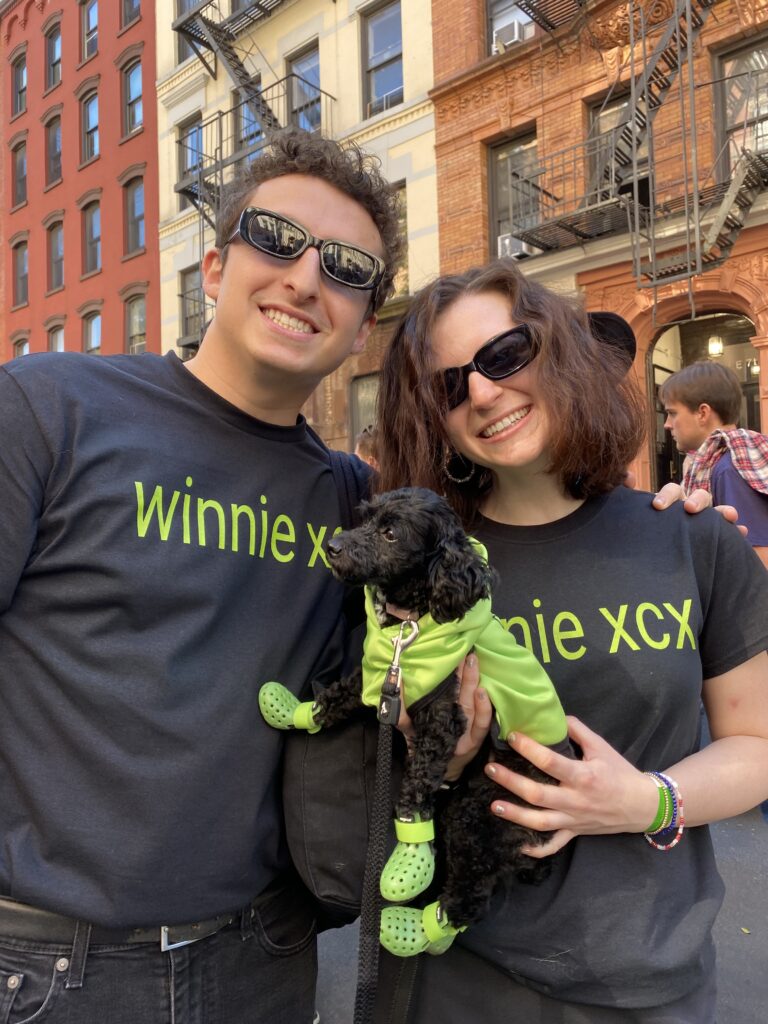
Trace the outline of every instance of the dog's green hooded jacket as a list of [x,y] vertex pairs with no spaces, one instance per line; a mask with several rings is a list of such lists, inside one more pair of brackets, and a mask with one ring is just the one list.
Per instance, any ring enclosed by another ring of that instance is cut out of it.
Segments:
[[[500,739],[504,739],[510,731],[520,731],[545,745],[556,746],[568,736],[565,714],[552,682],[533,654],[519,644],[492,613],[490,598],[475,604],[464,617],[444,624],[437,624],[428,612],[418,620],[419,634],[412,644],[401,653],[403,699],[407,708],[423,699],[454,671],[463,657],[474,647],[479,660],[480,683],[487,692],[494,708]],[[392,661],[395,640],[400,632],[400,623],[381,628],[376,617],[373,589],[365,587],[367,626],[364,644],[362,700],[364,704],[377,708],[386,672]],[[473,538],[471,543],[487,562],[487,549]]]

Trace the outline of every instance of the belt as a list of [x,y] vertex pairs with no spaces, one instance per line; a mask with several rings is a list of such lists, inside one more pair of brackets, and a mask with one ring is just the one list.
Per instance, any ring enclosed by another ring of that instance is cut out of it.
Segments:
[[[194,923],[129,929],[114,929],[93,925],[90,934],[90,944],[119,945],[134,943],[159,943],[161,951],[166,951],[190,944],[210,936],[229,926],[241,921],[243,909]],[[78,923],[75,919],[37,908],[6,898],[0,898],[0,931],[5,937],[55,943],[73,943]],[[244,911],[249,914],[253,910],[249,905]]]

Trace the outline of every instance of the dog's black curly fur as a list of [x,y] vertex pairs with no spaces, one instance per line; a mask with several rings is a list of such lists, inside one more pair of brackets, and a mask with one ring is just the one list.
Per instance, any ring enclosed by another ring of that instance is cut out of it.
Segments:
[[[428,611],[438,624],[461,618],[477,601],[489,597],[495,575],[470,544],[458,517],[443,498],[424,488],[405,488],[377,496],[362,506],[363,525],[334,537],[326,546],[333,575],[350,584],[371,584],[377,597],[377,613],[381,626],[399,621],[385,610],[387,605],[422,615]],[[467,769],[447,801],[440,801],[436,832],[443,879],[439,900],[451,923],[458,927],[476,922],[485,914],[496,886],[504,876],[514,875],[527,882],[537,882],[548,873],[549,863],[520,853],[521,845],[545,843],[551,833],[535,832],[494,816],[489,807],[495,798],[513,801],[517,798],[487,777],[482,769],[488,756],[488,745]],[[432,817],[448,763],[467,722],[457,699],[459,680],[454,672],[430,696],[409,708],[414,732],[400,790],[397,815]],[[361,676],[359,672],[324,689],[316,698],[316,721],[326,727],[342,720],[361,705]],[[541,782],[556,782],[505,746],[495,750],[495,760]]]

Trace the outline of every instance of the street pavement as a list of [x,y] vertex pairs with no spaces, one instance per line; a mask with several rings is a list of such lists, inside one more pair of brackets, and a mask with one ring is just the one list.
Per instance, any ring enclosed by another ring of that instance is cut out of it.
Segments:
[[[725,902],[715,927],[715,936],[718,952],[718,1024],[766,1024],[768,1020],[768,821],[759,809],[711,826],[719,868],[726,885]],[[323,934],[320,939],[320,973],[317,1002],[321,1024],[352,1024],[357,946],[357,925],[352,925]]]

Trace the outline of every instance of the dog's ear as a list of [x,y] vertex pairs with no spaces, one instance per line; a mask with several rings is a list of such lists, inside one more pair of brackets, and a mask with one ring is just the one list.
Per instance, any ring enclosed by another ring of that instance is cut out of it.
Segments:
[[489,597],[496,574],[477,553],[463,534],[440,540],[428,566],[429,602],[429,612],[437,623],[448,622],[462,617],[481,599]]

